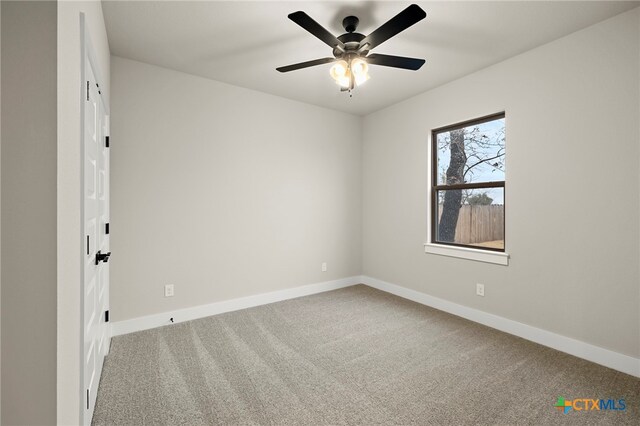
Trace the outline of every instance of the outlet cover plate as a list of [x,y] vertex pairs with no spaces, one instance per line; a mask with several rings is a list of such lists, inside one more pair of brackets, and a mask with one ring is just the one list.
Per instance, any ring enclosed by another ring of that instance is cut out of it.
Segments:
[[174,295],[174,286],[173,284],[169,284],[164,286],[164,293],[165,297],[173,297]]

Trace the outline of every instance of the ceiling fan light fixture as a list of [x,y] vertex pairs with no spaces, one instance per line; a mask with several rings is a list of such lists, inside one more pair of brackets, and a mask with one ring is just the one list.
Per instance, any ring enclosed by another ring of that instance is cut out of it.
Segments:
[[345,77],[341,77],[336,80],[336,84],[341,87],[348,88],[349,88],[350,82],[349,76],[343,76]]
[[350,75],[348,72],[347,75],[340,77],[336,78],[335,81],[338,85],[344,88],[349,88],[350,84]]
[[330,72],[331,76],[339,86],[346,88],[350,86],[351,77],[351,73],[348,61],[343,60],[339,60],[331,67]]
[[356,76],[366,74],[368,70],[368,64],[364,59],[360,58],[356,58],[351,61],[351,69]]
[[368,63],[364,59],[360,58],[356,58],[351,61],[350,68],[353,74],[356,85],[360,85],[367,81],[370,77],[368,73]]
[[369,79],[368,66],[373,65],[405,69],[416,71],[426,62],[422,59],[378,54],[368,54],[371,50],[425,18],[426,14],[418,5],[412,4],[393,17],[366,36],[356,32],[359,20],[356,16],[348,16],[342,21],[346,33],[336,37],[315,21],[303,11],[299,11],[289,14],[288,18],[310,33],[325,44],[332,48],[333,57],[327,57],[276,68],[276,70],[283,73],[329,63],[333,63],[330,71],[330,75],[343,91],[348,91],[350,97],[355,86],[359,86]]
[[339,60],[332,66],[330,70],[330,74],[336,81],[340,78],[347,76],[349,67],[348,63],[344,60]]

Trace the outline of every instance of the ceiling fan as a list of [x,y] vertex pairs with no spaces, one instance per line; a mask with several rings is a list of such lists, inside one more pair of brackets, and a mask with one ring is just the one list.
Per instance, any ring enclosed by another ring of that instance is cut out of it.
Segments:
[[299,25],[333,49],[333,56],[276,68],[276,70],[283,73],[314,66],[330,63],[334,63],[331,69],[330,74],[343,91],[349,91],[350,97],[354,88],[369,79],[368,68],[369,64],[412,70],[417,70],[425,63],[425,59],[420,59],[380,54],[369,54],[370,51],[389,39],[413,25],[426,17],[426,13],[417,4],[412,4],[368,35],[368,36],[355,32],[360,20],[355,16],[347,16],[342,23],[346,33],[335,37],[303,11],[299,11],[289,14],[288,18]]

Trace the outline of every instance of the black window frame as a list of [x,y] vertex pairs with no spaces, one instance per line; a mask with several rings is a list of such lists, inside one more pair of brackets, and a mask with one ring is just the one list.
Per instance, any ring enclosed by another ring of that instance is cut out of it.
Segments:
[[[431,164],[432,168],[431,179],[431,234],[430,243],[440,245],[467,248],[478,250],[506,253],[506,176],[504,181],[496,181],[467,183],[448,185],[444,184],[442,185],[438,184],[438,158],[437,135],[459,129],[481,124],[500,119],[505,119],[506,126],[506,111],[500,112],[461,122],[431,130]],[[503,188],[503,194],[504,198],[503,205],[504,210],[503,231],[504,241],[503,248],[484,247],[475,245],[450,242],[446,242],[438,241],[437,237],[438,223],[438,201],[437,197],[438,191],[457,189],[483,189],[486,188]]]

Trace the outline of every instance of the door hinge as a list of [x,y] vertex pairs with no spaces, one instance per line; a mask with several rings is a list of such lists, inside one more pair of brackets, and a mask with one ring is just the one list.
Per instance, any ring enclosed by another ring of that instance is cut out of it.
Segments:
[[105,147],[109,148],[110,146],[110,138],[111,137],[107,136],[105,138]]
[[86,408],[88,411],[89,407],[90,400],[89,397],[89,389],[87,389],[86,392]]
[[90,238],[88,234],[86,237],[86,251],[87,253],[85,254],[89,255],[90,247]]
[[105,313],[105,322],[109,322],[109,310],[106,310]]
[[86,100],[89,101],[90,99],[89,97],[90,83],[91,82],[87,81],[86,88]]
[[106,223],[105,226],[105,234],[109,234],[110,232],[110,227],[109,223]]

